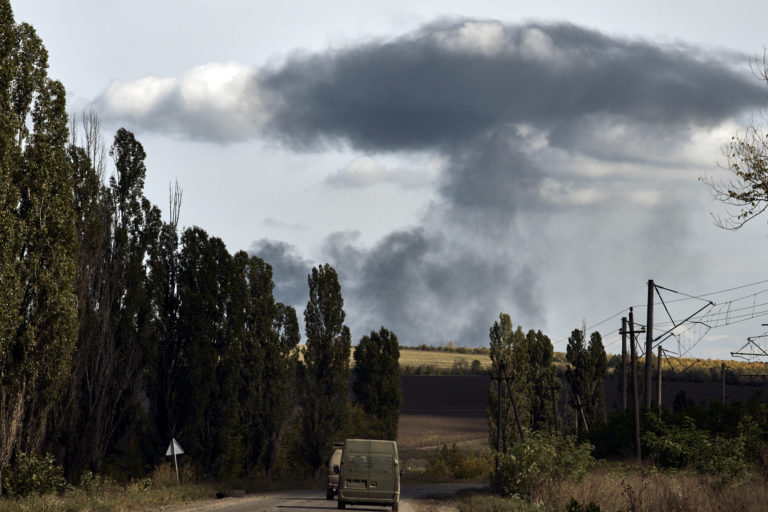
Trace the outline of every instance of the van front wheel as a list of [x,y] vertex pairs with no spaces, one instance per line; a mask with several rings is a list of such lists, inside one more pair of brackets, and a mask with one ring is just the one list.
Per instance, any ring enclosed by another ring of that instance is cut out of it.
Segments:
[[341,500],[339,500],[337,504],[339,510],[340,509],[345,509],[346,504]]
[[392,512],[398,512],[399,508],[399,504],[398,503],[394,503],[392,506]]

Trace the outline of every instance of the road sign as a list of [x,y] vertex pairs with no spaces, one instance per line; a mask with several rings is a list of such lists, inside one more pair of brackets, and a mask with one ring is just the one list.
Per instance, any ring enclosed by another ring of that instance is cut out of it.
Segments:
[[171,443],[170,443],[165,455],[168,456],[173,456],[174,460],[175,470],[176,468],[177,481],[177,485],[180,481],[177,460],[177,455],[184,454],[183,450],[175,439],[176,438],[172,438]]
[[172,456],[176,455],[183,454],[185,453],[178,443],[173,437],[165,455],[168,456]]

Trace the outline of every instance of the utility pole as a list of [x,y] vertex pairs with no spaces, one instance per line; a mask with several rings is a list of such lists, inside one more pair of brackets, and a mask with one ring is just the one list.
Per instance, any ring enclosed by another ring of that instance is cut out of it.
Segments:
[[659,414],[661,414],[662,398],[662,349],[661,345],[658,346],[657,367],[657,403],[659,410]]
[[653,348],[653,319],[654,293],[655,289],[653,280],[648,280],[647,303],[646,341],[645,354],[645,377],[644,400],[646,409],[651,407],[651,394],[652,378],[651,380],[652,370],[651,363]]
[[726,371],[726,367],[725,363],[721,363],[721,404],[725,406],[725,401]]
[[638,463],[641,463],[640,438],[639,409],[639,396],[637,386],[637,365],[635,332],[634,327],[633,308],[630,308],[629,319],[629,325],[631,353],[631,383],[633,395],[634,429],[635,456]]
[[558,430],[558,421],[557,406],[557,402],[555,393],[556,389],[555,382],[556,375],[553,374],[552,380],[552,384],[550,388],[551,392],[553,407],[554,428],[556,433]]
[[503,418],[502,405],[503,399],[502,392],[503,394],[502,381],[501,379],[502,375],[503,361],[500,365],[498,380],[497,393],[498,406],[497,415],[497,453],[501,453],[502,447]]
[[621,330],[622,340],[622,349],[621,364],[622,372],[621,395],[622,412],[627,409],[627,388],[628,380],[627,369],[628,371],[627,362],[627,348],[626,344],[627,326],[627,318],[622,316],[622,326]]
[[[506,377],[506,373],[504,373],[505,378],[513,410],[521,441],[525,442],[524,432],[522,428],[518,411],[511,386],[510,381],[514,378],[510,377]],[[502,371],[505,372],[505,370],[502,366]]]
[[502,377],[503,360],[499,367],[499,374],[497,378],[492,375],[492,379],[496,379],[497,381],[497,437],[495,460],[495,475],[498,475],[499,471],[500,454],[502,449],[503,416],[502,409],[502,390],[503,392],[501,376]]

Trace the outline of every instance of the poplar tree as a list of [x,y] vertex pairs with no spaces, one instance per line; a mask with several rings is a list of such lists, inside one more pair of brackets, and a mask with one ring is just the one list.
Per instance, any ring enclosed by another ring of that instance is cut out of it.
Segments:
[[77,246],[71,170],[66,153],[68,134],[64,86],[47,77],[47,52],[31,25],[15,24],[9,0],[0,0],[0,99],[2,106],[0,117],[0,477],[17,449],[38,450],[44,441],[47,414],[60,395],[67,378],[77,332],[76,300],[73,287]]
[[[494,380],[489,387],[488,398],[489,442],[493,449],[500,445],[502,451],[508,450],[519,437],[509,390],[512,390],[522,426],[530,422],[529,404],[527,390],[528,358],[527,339],[521,327],[514,329],[509,314],[501,313],[498,320],[489,328],[490,348],[489,354],[492,365],[492,376],[497,378],[502,377],[512,378],[507,388],[507,381],[501,381],[502,391],[500,397],[498,391],[499,381]],[[502,413],[502,425],[498,425],[498,413],[500,401]],[[497,444],[500,435],[502,441]]]
[[566,378],[570,386],[572,397],[570,405],[580,416],[582,412],[588,424],[600,423],[605,420],[605,405],[603,384],[602,380],[607,370],[607,361],[600,334],[596,332],[592,333],[588,345],[584,337],[584,331],[575,328],[569,337],[566,352],[566,358],[570,365],[566,372]]
[[376,434],[383,439],[396,440],[402,395],[399,361],[400,352],[398,339],[396,335],[382,326],[378,332],[372,331],[367,335],[362,337],[354,351],[355,373],[353,388],[356,400],[366,414],[374,422]]
[[315,476],[328,455],[335,437],[342,432],[348,419],[350,404],[347,388],[350,375],[349,363],[351,347],[350,329],[344,324],[345,317],[342,294],[336,271],[329,264],[313,268],[308,276],[309,298],[304,314],[305,322],[306,345],[303,352],[304,361],[301,404],[302,410],[301,423],[305,457]]
[[224,342],[224,323],[226,316],[227,285],[220,278],[219,267],[226,264],[227,253],[219,239],[209,237],[202,228],[194,227],[184,231],[181,238],[178,281],[179,294],[178,361],[179,366],[172,401],[170,405],[171,435],[177,437],[191,457],[202,462],[206,470],[210,469],[210,462],[205,459],[211,434],[207,410],[215,394],[216,374],[219,345]]
[[530,330],[526,336],[530,366],[529,378],[530,424],[531,429],[539,429],[553,426],[555,412],[552,397],[554,392],[555,397],[559,396],[560,382],[556,375],[556,371],[553,360],[554,349],[549,338],[540,331]]

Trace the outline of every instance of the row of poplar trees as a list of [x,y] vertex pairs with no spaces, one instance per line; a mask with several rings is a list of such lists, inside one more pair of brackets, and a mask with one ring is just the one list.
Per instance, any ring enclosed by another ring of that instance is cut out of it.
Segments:
[[[131,132],[120,128],[108,150],[95,114],[69,119],[63,85],[47,76],[47,52],[31,25],[15,23],[9,0],[0,0],[0,345],[0,480],[17,453],[53,453],[70,480],[85,470],[117,468],[125,475],[144,475],[161,460],[172,436],[204,475],[222,478],[271,473],[287,436],[296,440],[295,452],[306,470],[318,472],[337,436],[356,432],[350,422],[395,439],[400,401],[397,336],[383,328],[362,339],[359,351],[356,406],[350,401],[350,334],[347,328],[338,276],[329,264],[313,268],[308,277],[309,299],[305,313],[306,350],[299,361],[300,330],[295,310],[274,300],[272,269],[266,261],[242,251],[230,254],[221,240],[194,226],[179,233],[180,187],[171,188],[169,221],[143,194],[146,172],[144,148]],[[107,179],[106,166],[111,156],[115,170]],[[392,391],[377,395],[376,386]]]
[[[566,353],[567,366],[559,373],[554,361],[554,350],[550,339],[540,331],[529,330],[526,334],[521,327],[514,328],[509,315],[502,313],[489,329],[490,347],[489,355],[492,363],[492,379],[488,394],[489,441],[492,449],[506,452],[520,437],[520,431],[552,430],[557,426],[565,431],[588,430],[588,426],[605,422],[605,403],[603,381],[607,368],[607,360],[600,334],[596,332],[592,333],[589,342],[585,341],[583,330],[574,330],[569,338]],[[557,408],[564,390],[566,394],[565,403],[570,414]],[[498,412],[501,405],[502,423],[498,422]]]

